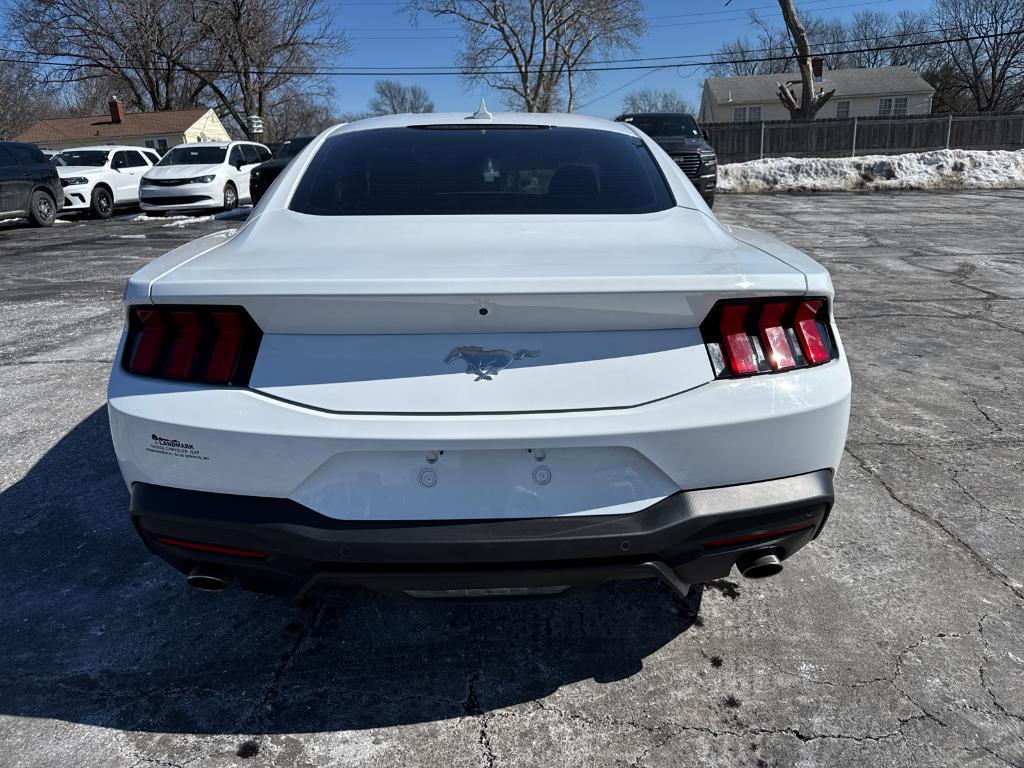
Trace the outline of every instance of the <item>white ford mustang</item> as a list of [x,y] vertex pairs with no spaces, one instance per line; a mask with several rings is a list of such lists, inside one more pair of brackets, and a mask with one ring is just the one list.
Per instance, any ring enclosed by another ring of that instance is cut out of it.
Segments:
[[415,597],[554,594],[615,579],[655,576],[676,590],[738,570],[748,577],[767,576],[820,532],[828,515],[848,421],[851,377],[831,315],[833,291],[828,273],[810,258],[766,234],[718,223],[674,161],[630,125],[581,116],[477,113],[372,118],[326,131],[293,160],[241,229],[203,237],[148,264],[131,278],[124,293],[127,321],[109,386],[109,414],[116,453],[131,494],[131,517],[147,546],[202,587],[215,590],[236,581],[247,589],[293,595],[317,586],[357,585]]

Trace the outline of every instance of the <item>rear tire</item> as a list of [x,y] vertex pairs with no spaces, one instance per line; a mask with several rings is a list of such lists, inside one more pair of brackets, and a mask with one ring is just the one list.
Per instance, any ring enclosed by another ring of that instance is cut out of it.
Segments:
[[93,190],[91,198],[90,207],[93,216],[98,219],[106,219],[110,218],[113,212],[113,198],[111,192],[103,187],[98,187]]
[[224,211],[230,211],[236,208],[238,204],[238,200],[237,191],[233,183],[229,182],[225,187],[224,192],[224,202],[223,207]]
[[706,195],[705,195],[703,199],[709,208],[713,208],[715,199],[715,194],[711,193]]
[[41,190],[36,190],[31,197],[29,209],[29,220],[32,226],[41,227],[49,227],[55,222],[57,210],[55,202],[52,196],[46,192]]

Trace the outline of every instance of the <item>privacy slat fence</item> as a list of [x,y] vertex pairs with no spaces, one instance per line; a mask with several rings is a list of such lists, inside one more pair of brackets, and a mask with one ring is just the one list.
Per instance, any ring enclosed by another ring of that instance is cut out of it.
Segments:
[[949,148],[976,149],[1024,149],[1024,113],[1009,114],[935,115],[894,118],[856,118],[844,120],[826,119],[805,123],[783,121],[771,122],[716,123],[704,125],[721,163],[740,162],[767,157],[821,157],[897,153]]

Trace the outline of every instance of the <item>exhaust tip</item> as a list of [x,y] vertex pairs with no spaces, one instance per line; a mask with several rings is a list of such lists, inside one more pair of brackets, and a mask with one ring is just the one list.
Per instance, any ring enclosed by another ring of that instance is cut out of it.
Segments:
[[737,560],[737,566],[740,572],[745,578],[754,579],[766,578],[776,575],[782,571],[784,566],[773,552],[766,552],[762,551],[749,554]]
[[186,578],[186,582],[190,586],[203,591],[209,591],[214,592],[226,589],[230,584],[233,579],[225,572],[220,569],[200,565],[193,568]]

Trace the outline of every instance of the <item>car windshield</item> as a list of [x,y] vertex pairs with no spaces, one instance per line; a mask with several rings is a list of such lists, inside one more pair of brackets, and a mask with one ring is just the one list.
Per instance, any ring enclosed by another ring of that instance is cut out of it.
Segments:
[[623,122],[630,123],[649,136],[656,137],[668,137],[699,138],[701,134],[696,120],[691,115],[665,116],[656,116],[636,115],[623,118]]
[[301,137],[287,140],[276,149],[273,156],[276,159],[290,159],[296,155],[306,146],[312,141],[313,137]]
[[172,149],[159,161],[158,166],[183,165],[201,165],[218,164],[223,162],[226,154],[226,148],[215,146],[180,146]]
[[110,152],[99,150],[86,150],[84,151],[64,151],[59,153],[52,158],[52,162],[58,166],[78,166],[101,167],[105,166]]
[[614,131],[542,126],[455,124],[351,131],[328,138],[316,154],[299,183],[291,204],[292,210],[315,215],[357,215],[643,213],[664,210],[675,204],[669,189],[646,145],[637,137]]

